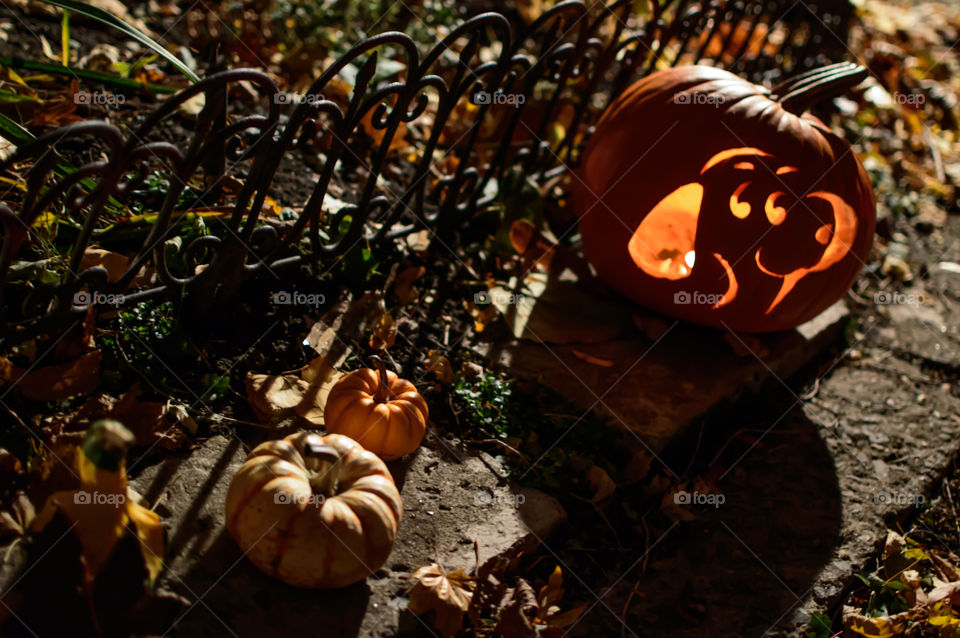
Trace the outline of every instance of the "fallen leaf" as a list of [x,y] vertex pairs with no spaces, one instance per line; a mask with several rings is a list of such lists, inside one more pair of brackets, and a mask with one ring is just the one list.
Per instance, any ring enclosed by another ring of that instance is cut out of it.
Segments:
[[163,402],[145,402],[139,400],[140,390],[135,386],[121,396],[111,412],[110,417],[125,424],[135,437],[137,445],[146,446],[158,445],[164,449],[171,450],[179,448],[187,440],[186,432],[197,433],[197,425],[184,406],[170,400]]
[[431,231],[426,230],[422,230],[411,234],[406,237],[406,243],[411,250],[415,252],[424,252],[428,250],[432,239]]
[[92,351],[72,361],[62,364],[44,367],[27,372],[6,363],[0,364],[0,380],[14,383],[13,387],[28,399],[43,401],[59,400],[91,392],[96,388],[100,381],[100,370],[102,355],[99,351]]
[[509,239],[515,251],[524,258],[525,270],[536,266],[548,271],[555,254],[555,247],[529,220],[521,219],[513,222],[509,230]]
[[177,109],[181,116],[191,120],[196,120],[205,106],[205,93],[200,93],[181,103],[177,108]]
[[388,349],[394,346],[397,334],[397,327],[391,314],[385,312],[379,319],[375,325],[369,343],[371,348],[379,351]]
[[139,541],[141,552],[151,583],[155,580],[162,568],[163,544],[163,529],[158,515],[135,502],[128,490],[125,459],[127,451],[136,442],[133,434],[119,422],[103,420],[96,423],[88,429],[80,453],[75,455],[76,468],[80,479],[79,489],[59,491],[50,496],[41,512],[34,518],[30,526],[31,531],[40,532],[60,511],[73,525],[73,530],[80,542],[87,568],[92,576],[96,576],[106,563],[118,541],[130,531],[134,532]]
[[862,614],[852,612],[844,615],[844,626],[851,631],[869,638],[890,638],[904,633],[908,620],[908,611],[893,616],[877,617],[868,617]]
[[416,266],[405,269],[398,274],[394,286],[394,293],[402,306],[411,303],[419,298],[419,290],[412,284],[427,271],[423,266]]
[[25,534],[36,515],[35,509],[31,501],[23,492],[19,492],[13,500],[9,511],[0,512],[0,536],[5,534],[10,535],[21,536]]
[[18,457],[4,448],[0,446],[0,477],[6,480],[10,480],[11,475],[19,474],[24,470]]
[[517,586],[508,590],[504,599],[498,611],[495,633],[504,638],[536,638],[537,634],[534,624],[539,608],[534,590],[527,581],[521,578],[517,582]]
[[455,376],[451,365],[448,359],[442,355],[440,351],[430,349],[427,354],[427,370],[435,375],[441,384],[449,384],[454,380]]
[[562,570],[558,564],[548,580],[547,584],[541,588],[537,598],[539,607],[536,624],[543,624],[555,628],[564,628],[574,624],[587,607],[586,603],[562,613],[558,605],[562,600],[564,595]]
[[88,268],[100,266],[107,270],[107,281],[110,283],[115,283],[121,279],[126,272],[129,265],[129,258],[120,254],[99,248],[89,248],[88,246],[83,255],[79,267],[80,272]]
[[648,476],[652,467],[653,457],[646,449],[638,449],[632,455],[624,472],[625,479],[624,481],[627,485],[639,482]]
[[594,465],[588,470],[588,480],[594,492],[590,502],[598,503],[610,498],[614,493],[616,489],[616,484],[610,477],[607,472],[598,466]]
[[284,419],[294,415],[304,396],[310,388],[310,384],[297,376],[291,374],[285,375],[272,375],[248,373],[246,380],[247,399],[260,421],[265,424],[274,425]]
[[419,617],[429,612],[434,612],[433,627],[442,638],[452,638],[461,628],[464,614],[469,607],[476,580],[468,575],[461,569],[445,574],[438,564],[418,568],[412,577],[417,581],[409,591],[409,602],[406,608]]
[[325,405],[331,389],[345,375],[327,363],[324,357],[317,357],[300,371],[301,379],[309,384],[300,403],[296,406],[295,411],[297,415],[317,426],[325,426],[323,414]]

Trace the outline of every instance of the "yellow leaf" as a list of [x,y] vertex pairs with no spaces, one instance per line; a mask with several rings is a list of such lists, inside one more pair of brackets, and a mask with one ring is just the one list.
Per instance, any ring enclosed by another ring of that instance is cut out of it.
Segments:
[[395,344],[397,333],[397,328],[392,315],[388,313],[384,313],[378,321],[370,338],[370,347],[376,350],[387,350]]
[[872,618],[859,614],[852,614],[844,618],[844,623],[846,628],[856,633],[869,638],[889,638],[903,634],[905,629],[905,616],[885,617]]
[[[87,569],[94,577],[102,569],[118,541],[128,531],[134,532],[140,543],[141,552],[152,583],[162,568],[163,544],[163,529],[158,516],[133,502],[128,489],[125,462],[126,452],[135,441],[133,434],[118,421],[98,421],[87,430],[81,450],[76,456],[76,464],[80,480],[80,489],[59,491],[49,497],[45,506],[30,525],[32,531],[41,531],[59,510],[72,524],[72,528],[80,542]],[[130,522],[134,525],[134,530],[127,530]]]
[[461,569],[445,574],[438,564],[421,567],[412,575],[416,582],[410,590],[408,608],[413,613],[420,616],[432,611],[436,613],[432,625],[442,638],[452,638],[461,628],[463,615],[469,607],[476,581]]
[[437,350],[429,349],[427,359],[427,369],[435,374],[440,383],[445,384],[451,383],[455,377],[452,367],[448,359]]
[[541,608],[545,609],[561,601],[564,594],[564,590],[562,586],[563,581],[562,570],[558,564],[551,574],[546,585],[541,588],[538,597],[538,602]]
[[127,499],[127,515],[134,525],[151,583],[153,583],[163,567],[164,539],[164,531],[159,516],[155,513]]

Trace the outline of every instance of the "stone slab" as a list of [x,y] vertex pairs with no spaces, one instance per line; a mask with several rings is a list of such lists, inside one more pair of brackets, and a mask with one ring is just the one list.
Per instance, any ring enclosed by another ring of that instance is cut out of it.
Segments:
[[746,392],[756,391],[774,376],[785,380],[841,336],[850,316],[842,300],[794,331],[756,336],[736,336],[680,322],[666,322],[667,331],[655,338],[638,332],[633,337],[591,344],[555,345],[516,340],[501,344],[484,344],[474,347],[496,365],[521,378],[534,379],[566,397],[584,409],[592,409],[640,437],[650,446],[657,449],[722,403],[732,402]]

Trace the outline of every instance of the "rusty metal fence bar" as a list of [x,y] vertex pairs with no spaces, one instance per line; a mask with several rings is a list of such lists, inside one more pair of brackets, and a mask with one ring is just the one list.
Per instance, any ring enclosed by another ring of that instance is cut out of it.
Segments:
[[[655,0],[639,15],[632,0],[591,8],[577,0],[557,4],[517,34],[503,14],[487,12],[467,20],[421,57],[415,42],[404,33],[386,33],[365,39],[327,68],[290,112],[289,99],[264,72],[246,69],[217,72],[174,95],[129,130],[100,121],[87,121],[53,130],[21,148],[0,164],[0,174],[26,165],[23,182],[0,189],[0,312],[0,336],[7,347],[81,318],[90,303],[109,298],[112,309],[156,297],[187,299],[196,313],[235,298],[245,282],[306,262],[322,270],[361,241],[374,252],[409,233],[428,230],[434,246],[453,247],[473,212],[496,197],[487,186],[517,165],[534,178],[555,176],[571,165],[609,99],[639,77],[666,66],[707,61],[766,83],[843,57],[851,8],[846,0],[825,2]],[[131,258],[122,276],[110,276],[103,266],[82,267],[86,248],[99,243],[116,211],[128,211],[149,175],[161,175],[169,186],[147,232],[126,247]],[[278,168],[294,155],[311,158],[319,178],[291,221],[264,220],[264,208],[278,183]],[[42,221],[50,214],[73,221],[77,234],[64,258],[43,254]],[[165,123],[186,102],[199,96],[205,103],[187,140],[173,140]],[[172,242],[186,213],[219,210],[221,223],[186,242]],[[400,158],[393,140],[410,126],[421,131],[414,158]],[[404,61],[405,70],[397,81],[374,82],[380,60],[387,56]],[[380,178],[390,163],[404,162],[403,191],[398,193]],[[358,71],[346,99],[328,98],[348,65]],[[349,185],[345,204],[334,209],[324,205],[333,182]],[[45,260],[57,278],[31,279],[29,264]],[[64,166],[63,158],[80,149],[97,149],[81,166]],[[240,83],[258,96],[256,105],[230,97]],[[141,282],[145,268],[156,275]]]

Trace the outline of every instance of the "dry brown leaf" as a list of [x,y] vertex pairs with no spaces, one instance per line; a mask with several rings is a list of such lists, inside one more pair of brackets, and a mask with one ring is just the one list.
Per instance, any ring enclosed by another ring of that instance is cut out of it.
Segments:
[[909,620],[909,612],[904,612],[893,616],[877,617],[869,617],[855,612],[845,607],[843,622],[845,628],[857,634],[871,638],[891,638],[898,635],[902,635]]
[[474,305],[471,310],[475,320],[474,328],[477,333],[483,332],[492,320],[498,316],[498,311],[496,307],[492,305],[478,306]]
[[525,269],[530,269],[536,266],[549,271],[558,247],[547,238],[529,221],[524,218],[513,222],[509,230],[509,237],[514,250],[523,257]]
[[9,480],[12,475],[19,474],[24,470],[18,457],[5,448],[0,447],[0,476],[5,480]]
[[186,432],[196,433],[197,425],[184,407],[170,400],[163,402],[144,402],[139,400],[140,392],[139,388],[135,386],[119,398],[109,417],[123,423],[135,436],[137,445],[151,446],[157,444],[164,449],[171,450],[179,448],[187,439]]
[[499,608],[495,633],[504,638],[534,638],[538,635],[533,623],[539,610],[535,592],[526,580],[520,578],[517,582],[517,586],[508,590]]
[[121,279],[126,272],[129,265],[129,258],[121,254],[109,251],[99,248],[87,248],[82,256],[79,268],[80,271],[93,267],[103,267],[107,272],[107,281],[110,283],[115,283]]
[[390,349],[395,344],[397,333],[397,327],[393,317],[388,313],[384,313],[379,319],[374,327],[369,343],[371,348],[378,351]]
[[616,489],[616,484],[604,469],[595,465],[589,469],[587,478],[594,493],[590,502],[598,503],[610,498],[614,493]]
[[63,364],[48,366],[27,372],[10,364],[5,360],[0,366],[0,380],[14,383],[14,388],[28,399],[43,401],[59,400],[91,392],[96,388],[100,380],[100,370],[102,355],[99,351],[92,351],[72,361]]
[[297,415],[317,426],[325,425],[323,415],[326,402],[331,389],[345,375],[327,363],[324,357],[317,357],[300,370],[301,379],[310,385],[303,395],[303,399],[295,409]]
[[272,375],[248,373],[246,380],[247,399],[260,421],[265,424],[274,425],[284,419],[294,415],[298,406],[302,403],[304,396],[310,387],[309,383],[294,375]]
[[648,476],[652,467],[653,457],[646,449],[638,449],[633,453],[624,473],[624,483],[628,485],[639,482]]
[[555,628],[565,628],[576,622],[588,605],[584,604],[564,612],[560,612],[559,605],[564,595],[562,570],[558,564],[548,580],[547,584],[541,588],[538,597],[539,611],[537,615],[537,624],[543,624]]
[[427,271],[423,266],[415,266],[405,269],[398,274],[394,286],[394,293],[402,306],[416,301],[419,297],[419,290],[412,284]]
[[440,351],[430,349],[427,354],[427,359],[426,363],[428,371],[433,373],[441,384],[449,384],[454,380],[455,376],[451,365],[448,359],[442,355]]
[[476,580],[461,569],[445,574],[438,564],[421,567],[412,575],[417,581],[409,591],[409,602],[406,608],[420,617],[429,612],[434,612],[433,627],[442,638],[452,638],[462,627],[463,615],[469,607]]

